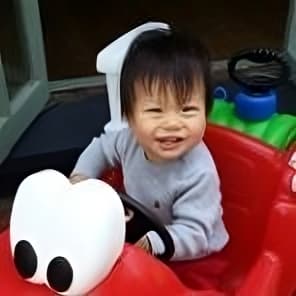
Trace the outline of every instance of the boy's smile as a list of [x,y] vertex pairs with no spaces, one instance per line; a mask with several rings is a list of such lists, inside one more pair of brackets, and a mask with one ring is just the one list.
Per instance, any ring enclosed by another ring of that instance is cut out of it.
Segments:
[[203,136],[206,122],[204,96],[202,87],[195,87],[192,96],[186,100],[182,107],[176,101],[174,93],[170,86],[165,90],[159,91],[158,85],[155,82],[149,94],[141,83],[136,83],[135,88],[136,101],[132,118],[129,123],[139,143],[143,147],[146,157],[150,160],[156,162],[161,162],[178,159],[200,142]]
[[183,141],[183,139],[178,137],[173,137],[167,136],[169,137],[163,137],[156,139],[159,141],[162,148],[162,149],[167,150],[173,149],[174,148],[178,145]]

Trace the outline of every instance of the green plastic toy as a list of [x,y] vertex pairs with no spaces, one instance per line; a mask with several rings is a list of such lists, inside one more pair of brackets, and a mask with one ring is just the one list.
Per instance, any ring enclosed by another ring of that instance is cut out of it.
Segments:
[[214,99],[214,105],[212,111],[209,115],[209,122],[227,127],[257,138],[268,144],[276,147],[279,149],[283,150],[289,147],[289,145],[296,141],[296,117],[292,115],[284,114],[275,114],[267,120],[255,122],[247,121],[241,119],[237,117],[235,113],[234,104],[220,99]]

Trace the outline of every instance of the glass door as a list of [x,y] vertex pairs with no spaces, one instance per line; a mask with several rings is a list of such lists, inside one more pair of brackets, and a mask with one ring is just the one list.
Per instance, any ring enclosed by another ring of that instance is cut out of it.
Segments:
[[12,147],[24,131],[40,111],[48,99],[49,94],[41,28],[38,3],[38,0],[2,0],[0,8],[0,164],[4,160],[9,153]]

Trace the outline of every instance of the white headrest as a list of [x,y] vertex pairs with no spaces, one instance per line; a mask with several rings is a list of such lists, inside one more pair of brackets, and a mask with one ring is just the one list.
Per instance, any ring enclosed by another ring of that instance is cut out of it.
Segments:
[[119,74],[121,70],[122,65],[128,50],[131,44],[137,36],[143,32],[155,29],[169,29],[169,25],[161,22],[148,22],[141,25],[126,33],[114,41],[97,54],[97,58],[96,67],[98,72],[109,74]]
[[127,123],[122,119],[121,113],[120,90],[120,83],[121,69],[125,58],[129,48],[131,44],[137,36],[143,32],[156,29],[169,29],[169,25],[165,23],[159,22],[147,22],[126,33],[114,41],[98,53],[97,57],[96,66],[98,72],[106,73],[106,81],[108,94],[109,104],[111,119],[105,127],[105,132],[119,130],[123,128],[127,127]]

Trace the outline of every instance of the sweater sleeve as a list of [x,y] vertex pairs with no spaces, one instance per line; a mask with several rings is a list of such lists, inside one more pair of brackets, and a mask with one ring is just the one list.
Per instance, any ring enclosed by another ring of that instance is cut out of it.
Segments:
[[[186,180],[186,186],[182,186],[172,206],[172,223],[166,227],[173,239],[175,247],[175,252],[171,260],[185,260],[203,257],[215,251],[219,251],[226,243],[228,239],[228,235],[224,227],[222,219],[221,196],[219,186],[219,179],[213,172],[209,171],[199,175],[197,179]],[[160,237],[155,233],[147,233],[153,249],[162,250]]]
[[120,162],[120,149],[123,145],[122,140],[120,136],[120,132],[110,132],[106,134],[102,134],[99,138],[94,138],[91,142],[82,153],[79,157],[71,174],[81,174],[91,178],[97,178],[106,168],[118,165]]

